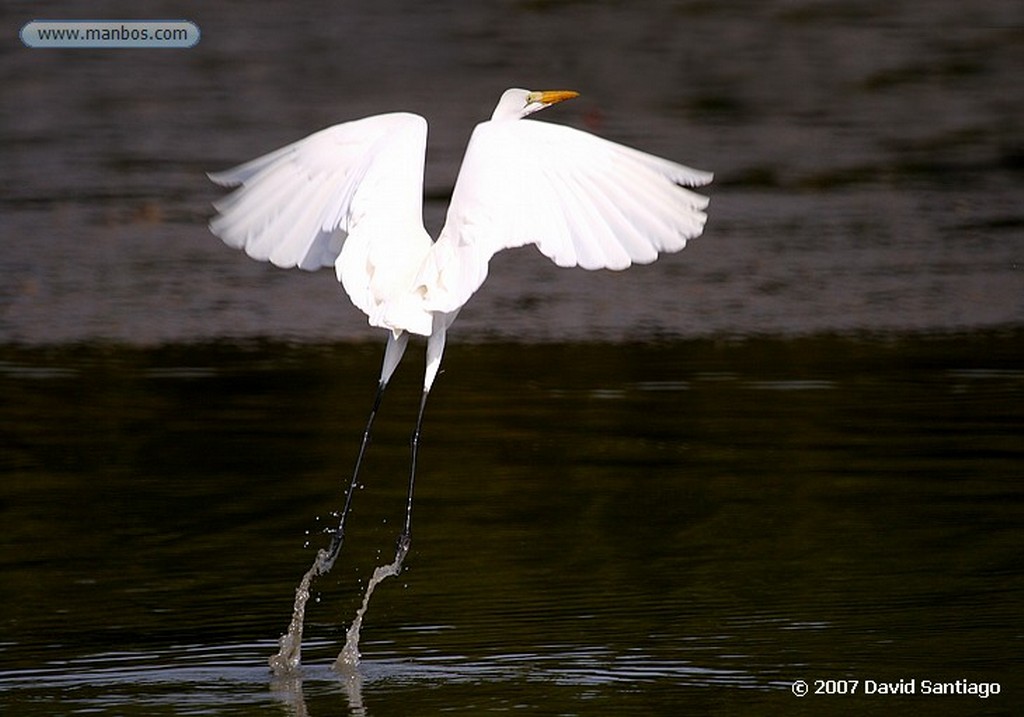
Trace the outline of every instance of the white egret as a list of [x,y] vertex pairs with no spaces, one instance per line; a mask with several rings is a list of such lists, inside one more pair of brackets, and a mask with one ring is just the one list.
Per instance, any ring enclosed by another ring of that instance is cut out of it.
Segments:
[[230,246],[243,249],[250,257],[280,266],[313,270],[331,265],[353,304],[367,314],[370,324],[389,331],[379,382],[336,531],[319,572],[329,570],[341,549],[346,519],[373,424],[386,387],[407,346],[409,333],[428,337],[423,391],[413,435],[405,523],[399,539],[398,568],[409,544],[416,461],[424,407],[440,366],[447,331],[461,309],[486,278],[490,258],[500,250],[532,244],[559,266],[617,270],[654,261],[660,253],[680,250],[704,229],[708,199],[686,188],[710,183],[713,175],[564,126],[523,119],[539,110],[579,95],[574,91],[505,90],[490,119],[477,125],[470,138],[440,236],[433,243],[422,222],[422,196],[427,124],[423,117],[409,113],[383,114],[338,124],[235,168],[208,175],[216,184],[241,187],[214,205],[218,213],[209,228]]

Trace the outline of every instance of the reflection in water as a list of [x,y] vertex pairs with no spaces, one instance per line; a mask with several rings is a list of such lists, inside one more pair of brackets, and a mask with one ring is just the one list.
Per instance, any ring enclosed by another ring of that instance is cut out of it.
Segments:
[[[364,688],[378,689],[387,683],[406,691],[421,689],[437,690],[443,687],[464,687],[468,693],[479,693],[489,685],[510,686],[513,692],[523,691],[518,697],[519,706],[546,706],[544,691],[556,686],[581,689],[584,695],[593,691],[622,686],[631,691],[641,686],[663,682],[705,689],[709,687],[744,689],[762,693],[789,689],[789,681],[762,683],[750,672],[662,660],[639,649],[621,655],[608,648],[592,647],[556,652],[510,654],[477,661],[460,661],[456,658],[438,658],[426,660],[370,660],[331,672],[316,669],[309,680],[298,670],[287,676],[274,676],[269,688],[287,704],[290,716],[301,717],[338,714],[338,700],[328,698],[342,693],[348,708],[346,714],[361,717],[376,713],[364,698]],[[399,710],[385,706],[386,712],[402,715],[410,714],[409,704],[401,700]],[[441,707],[447,702],[443,698],[435,703]],[[525,695],[527,689],[535,696],[532,700]]]
[[290,714],[294,717],[308,717],[309,713],[306,704],[305,696],[303,692],[303,679],[297,672],[293,671],[284,675],[275,668],[275,674],[270,683],[270,688],[273,693],[281,697],[290,709]]
[[[303,678],[298,671],[293,671],[286,676],[277,675],[271,680],[270,687],[273,692],[281,697],[288,706],[290,714],[294,717],[307,717],[311,714],[308,708],[303,685]],[[345,694],[348,705],[347,714],[357,717],[364,717],[370,714],[364,704],[362,692],[364,678],[358,666],[354,664],[339,673],[341,687]],[[337,714],[336,710],[328,710],[324,714]]]
[[351,714],[360,717],[369,714],[364,705],[362,692],[363,686],[363,676],[357,664],[348,669],[340,672],[343,687],[348,700]]

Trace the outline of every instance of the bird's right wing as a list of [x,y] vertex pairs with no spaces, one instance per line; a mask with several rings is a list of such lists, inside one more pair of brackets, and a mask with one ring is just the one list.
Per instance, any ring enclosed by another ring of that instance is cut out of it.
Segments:
[[483,122],[474,130],[457,181],[444,228],[420,276],[429,309],[448,312],[460,308],[486,279],[489,259],[499,250],[532,244],[561,267],[624,269],[634,263],[652,263],[660,253],[677,251],[703,231],[707,198],[684,187],[710,183],[712,175],[565,126],[529,120]]
[[[286,268],[295,267],[311,270],[335,264],[339,278],[355,304],[372,318],[393,277],[397,257],[421,256],[430,248],[422,224],[422,193],[427,127],[424,117],[408,113],[394,113],[368,117],[332,126],[292,144],[234,168],[209,175],[216,184],[241,187],[213,205],[219,214],[210,222],[210,230],[230,246],[243,249],[250,257]],[[358,239],[339,263],[339,255],[358,233]]]

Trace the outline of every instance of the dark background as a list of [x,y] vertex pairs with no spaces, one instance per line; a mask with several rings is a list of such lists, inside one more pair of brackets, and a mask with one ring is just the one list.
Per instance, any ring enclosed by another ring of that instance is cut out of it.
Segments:
[[[1018,2],[953,3],[929,2],[4,3],[0,17],[0,497],[0,707],[11,714],[424,714],[518,710],[546,714],[885,714],[900,709],[938,714],[1014,714],[1021,706],[1021,577],[1024,284],[1022,249],[1024,12]],[[540,115],[716,173],[706,234],[681,253],[622,273],[559,270],[530,248],[497,256],[487,283],[459,316],[426,418],[412,551],[404,575],[380,586],[364,625],[361,681],[345,681],[328,670],[374,565],[391,560],[421,373],[420,345],[413,346],[382,409],[343,560],[311,600],[303,678],[274,682],[265,665],[351,466],[379,367],[383,339],[348,302],[329,270],[312,275],[259,264],[224,246],[205,229],[218,190],[204,177],[338,121],[403,108],[429,119],[426,225],[437,232],[469,132],[508,86],[579,89],[583,96]],[[203,31],[191,50],[28,50],[16,33],[31,18],[189,18]],[[1002,694],[989,698],[920,695],[922,680],[1000,682]],[[861,695],[793,697],[796,680],[861,679]],[[917,696],[864,696],[867,681],[916,680]]]

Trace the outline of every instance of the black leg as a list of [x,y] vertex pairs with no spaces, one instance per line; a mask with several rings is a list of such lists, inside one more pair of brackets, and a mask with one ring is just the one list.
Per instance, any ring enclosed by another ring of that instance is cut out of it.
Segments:
[[421,430],[425,407],[430,390],[424,390],[422,396],[416,423],[411,440],[411,460],[404,527],[398,539],[398,551],[403,557],[408,550],[411,539],[411,521],[418,453]]
[[366,450],[371,440],[372,427],[377,413],[381,405],[387,384],[383,381],[379,383],[371,411],[365,428],[351,479],[346,492],[345,501],[339,519],[338,527],[331,531],[331,541],[324,559],[321,563],[321,574],[328,572],[333,566],[339,555],[343,544],[345,524],[358,483],[359,474]]
[[400,574],[411,543],[411,518],[419,440],[424,410],[430,389],[424,389],[415,428],[411,440],[411,464],[404,526],[397,542],[394,560],[390,563],[376,568],[367,586],[362,605],[357,611],[356,616],[346,633],[346,644],[334,663],[334,668],[348,675],[359,663],[359,654],[358,645],[363,618],[368,607],[371,596],[376,586],[387,577],[396,576]]
[[[305,607],[310,595],[310,586],[314,579],[330,571],[339,556],[344,541],[345,525],[359,479],[360,469],[371,438],[373,424],[382,401],[387,384],[400,361],[407,345],[408,337],[405,333],[394,333],[389,336],[380,378],[373,405],[364,432],[350,482],[347,489],[337,528],[331,532],[331,540],[328,548],[319,549],[311,567],[304,575],[296,592],[292,618],[288,631],[280,640],[279,651],[269,659],[269,664],[277,675],[292,673],[301,663],[301,645],[304,623]],[[404,551],[399,551],[392,575],[400,570]],[[377,581],[387,576],[383,574]]]

